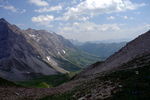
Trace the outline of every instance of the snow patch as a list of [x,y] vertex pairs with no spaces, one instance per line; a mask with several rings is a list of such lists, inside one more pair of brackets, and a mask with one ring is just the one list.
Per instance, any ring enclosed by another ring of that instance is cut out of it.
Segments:
[[40,37],[37,36],[32,34],[29,34],[29,36],[38,42],[40,41]]
[[50,56],[48,56],[46,57],[48,61],[51,59]]
[[64,50],[62,50],[65,55],[66,51]]
[[30,37],[35,38],[37,36],[35,35],[29,34]]
[[46,57],[47,60],[45,61],[47,61],[53,66],[58,66],[58,64],[49,56]]

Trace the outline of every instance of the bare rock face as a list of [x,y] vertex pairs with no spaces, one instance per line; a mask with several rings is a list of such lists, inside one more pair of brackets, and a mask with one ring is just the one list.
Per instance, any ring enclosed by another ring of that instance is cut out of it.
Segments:
[[51,67],[43,61],[38,58],[40,55],[36,49],[29,43],[24,35],[24,34],[17,26],[9,24],[8,22],[3,19],[0,19],[0,76],[12,80],[22,80],[27,79],[31,76],[35,74],[36,75],[40,74],[43,75],[47,75],[58,74],[59,72]]
[[147,32],[141,35],[132,41],[127,44],[127,45],[111,56],[107,59],[106,60],[104,63],[96,64],[95,66],[95,64],[90,66],[78,75],[78,77],[82,77],[91,76],[98,73],[105,72],[117,69],[119,69],[117,68],[124,64],[139,56],[150,54],[150,31]]

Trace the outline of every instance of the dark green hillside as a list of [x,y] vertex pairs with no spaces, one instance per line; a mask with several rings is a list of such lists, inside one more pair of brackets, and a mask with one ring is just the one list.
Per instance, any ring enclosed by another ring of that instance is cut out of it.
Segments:
[[13,82],[6,80],[2,78],[0,78],[0,87],[4,87],[13,86],[20,86],[18,85]]
[[56,75],[44,76],[34,79],[28,81],[24,81],[18,82],[16,83],[26,87],[42,88],[49,88],[57,86],[65,82],[69,81],[70,77],[69,76],[64,74],[59,74],[61,75]]
[[68,55],[66,55],[66,58],[69,59],[70,62],[80,67],[81,68],[87,67],[87,66],[92,64],[96,62],[101,60],[101,57],[95,56],[88,53],[84,52],[80,50],[76,50],[78,51],[68,51]]
[[69,61],[59,58],[55,58],[60,65],[60,67],[61,67],[66,70],[70,72],[75,72],[81,70],[81,67],[77,65],[75,64],[77,63],[74,63],[68,60]]

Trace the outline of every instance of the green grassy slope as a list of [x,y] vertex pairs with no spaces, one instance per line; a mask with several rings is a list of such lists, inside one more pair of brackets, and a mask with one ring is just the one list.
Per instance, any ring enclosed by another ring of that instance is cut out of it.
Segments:
[[3,87],[14,86],[16,87],[21,86],[13,82],[6,80],[2,78],[0,78],[0,87]]
[[76,74],[78,73],[76,72],[70,72],[72,73],[66,74],[53,75],[47,76],[41,76],[41,77],[26,81],[18,81],[14,82],[6,80],[2,78],[0,78],[0,87],[9,87],[7,86],[11,87],[15,86],[16,87],[24,87],[39,88],[48,88],[55,87],[68,81]]
[[28,81],[24,81],[18,82],[16,83],[26,87],[42,88],[49,88],[57,86],[65,82],[69,81],[70,77],[69,76],[64,74],[59,74],[61,75],[54,75],[48,76],[44,76],[34,79]]
[[78,51],[68,51],[67,50],[68,54],[66,57],[70,62],[80,67],[81,68],[87,67],[87,66],[92,64],[96,62],[101,60],[101,58],[100,57],[89,54],[80,50],[76,50]]
[[68,60],[68,61],[61,58],[55,58],[60,65],[60,67],[66,70],[71,72],[75,72],[81,70],[81,67],[77,65],[75,64],[77,63],[72,63],[72,62]]

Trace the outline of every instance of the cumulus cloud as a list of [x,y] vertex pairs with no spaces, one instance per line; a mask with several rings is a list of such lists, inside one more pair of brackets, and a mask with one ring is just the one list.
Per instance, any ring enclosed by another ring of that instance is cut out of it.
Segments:
[[58,17],[54,19],[56,20],[60,21],[58,20],[65,21],[71,20],[74,21],[76,20],[81,21],[87,21],[91,18],[87,16],[81,16],[80,18],[76,16],[69,17],[67,16],[61,16],[63,17]]
[[110,24],[97,24],[89,22],[80,23],[76,22],[72,24],[68,24],[64,25],[64,24],[59,28],[58,33],[69,39],[74,39],[85,42],[86,41],[94,41],[105,40],[109,40],[116,39],[114,40],[121,39],[131,39],[136,37],[144,32],[145,32],[150,29],[150,24],[141,24],[141,23],[135,26],[132,26],[128,27],[128,25],[124,24],[116,24],[118,23]]
[[73,22],[75,23],[71,24],[62,25],[59,29],[58,33],[59,33],[67,38],[72,39],[72,38],[75,39],[82,41],[90,40],[94,40],[98,39],[97,40],[101,38],[103,36],[105,38],[111,38],[111,35],[119,32],[116,31],[122,30],[120,28],[121,25],[115,24],[117,23],[111,24],[98,24],[91,22]]
[[[54,28],[53,30],[67,38],[72,39],[76,39],[82,41],[104,40],[122,38],[129,36],[131,36],[134,32],[132,29],[136,30],[135,29],[135,27],[131,29],[129,29],[131,27],[128,27],[122,24],[113,23],[109,24],[103,24],[100,22],[92,22],[95,17],[93,16],[99,16],[99,19],[102,14],[109,16],[107,18],[106,16],[106,21],[111,20],[115,20],[115,22],[119,16],[119,19],[131,19],[131,16],[127,15],[128,16],[113,14],[111,13],[117,13],[126,11],[130,10],[134,10],[145,5],[144,3],[139,4],[137,3],[133,3],[132,0],[84,0],[78,0],[78,2],[75,1],[77,0],[74,0],[74,3],[66,6],[67,5],[60,4],[62,5],[55,6],[45,5],[45,6],[35,10],[35,12],[41,13],[48,12],[63,10],[62,11],[60,14],[56,14],[55,17],[52,15],[41,15],[32,17],[32,22],[35,22],[37,26],[38,25],[43,25],[47,27],[53,27],[50,25],[54,25],[57,26],[52,28]],[[147,27],[149,26],[148,24]],[[126,34],[129,33],[131,34]]]
[[47,2],[44,0],[29,0],[29,2],[37,6],[48,6],[49,5],[48,2]]
[[70,7],[66,13],[64,15],[65,18],[69,20],[70,19],[74,19],[72,18],[76,19],[80,18],[82,16],[96,16],[96,15],[109,13],[120,12],[128,10],[134,10],[140,7],[145,6],[145,5],[143,2],[142,4],[132,3],[131,0],[102,0],[104,1],[100,0],[86,0],[79,3],[79,4],[73,7]]
[[105,31],[115,31],[120,30],[120,28],[118,24],[96,24],[92,22],[84,22],[78,23],[80,22],[76,22],[72,24],[68,24],[62,28],[62,29],[66,31],[70,30],[68,31],[72,30],[70,31],[81,30],[82,32],[85,31],[83,32],[90,31],[100,31],[98,32],[102,31],[100,32]]
[[37,16],[31,18],[33,19],[31,19],[33,23],[34,22],[38,23],[38,25],[43,25],[47,27],[52,27],[52,25],[50,25],[50,22],[54,20],[54,16],[50,15],[41,15]]
[[35,10],[35,12],[43,13],[44,12],[49,12],[62,10],[62,6],[60,5],[56,6],[48,7],[46,7]]
[[50,15],[38,15],[40,16],[32,17],[32,21],[35,22],[47,22],[48,21],[49,22],[54,20],[54,16]]

